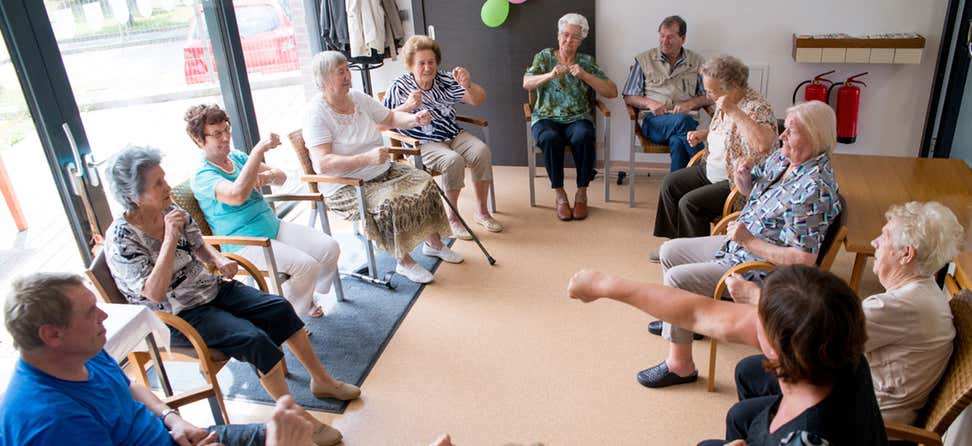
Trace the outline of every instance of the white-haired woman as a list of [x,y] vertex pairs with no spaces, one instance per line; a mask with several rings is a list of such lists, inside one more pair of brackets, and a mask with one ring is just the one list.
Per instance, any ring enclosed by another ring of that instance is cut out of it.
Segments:
[[447,262],[460,263],[464,258],[443,243],[440,235],[449,234],[450,228],[440,199],[429,174],[403,164],[391,162],[378,127],[407,128],[429,125],[431,118],[427,109],[414,114],[389,110],[368,95],[351,89],[351,73],[346,58],[337,51],[324,51],[314,56],[312,64],[315,83],[321,92],[309,101],[304,112],[303,135],[316,172],[325,175],[357,178],[365,181],[364,191],[368,207],[364,216],[359,215],[358,198],[354,187],[340,184],[319,184],[329,208],[346,218],[356,220],[363,218],[366,234],[382,249],[398,258],[396,272],[417,283],[427,283],[433,280],[432,274],[412,259],[409,252],[424,240],[423,254],[438,257]]
[[[665,238],[698,237],[710,234],[710,223],[722,213],[723,205],[730,191],[734,173],[730,167],[738,160],[748,160],[756,164],[761,163],[776,146],[776,119],[768,101],[747,85],[749,69],[743,62],[733,56],[721,55],[706,61],[700,69],[707,96],[715,102],[717,107],[708,130],[691,130],[686,136],[690,145],[694,146],[703,141],[707,142],[708,151],[703,162],[665,175],[660,191],[654,229],[654,236]],[[658,251],[649,256],[651,261],[658,262]]]
[[[663,244],[660,253],[665,285],[704,295],[711,295],[719,279],[731,266],[748,261],[766,260],[779,265],[788,264],[814,265],[827,231],[841,210],[837,184],[828,155],[836,144],[835,115],[830,106],[818,101],[812,101],[794,106],[787,110],[786,129],[781,136],[783,147],[772,154],[760,165],[754,168],[752,161],[744,158],[736,160],[734,175],[735,186],[750,197],[737,220],[729,224],[727,235],[674,239]],[[692,356],[692,333],[664,322],[659,333],[670,342],[669,356],[662,363],[638,373],[639,382],[648,387],[661,387],[695,381],[698,376]]]
[[[279,346],[285,343],[311,375],[310,390],[317,398],[356,399],[360,394],[359,387],[336,380],[328,373],[314,352],[303,324],[291,305],[281,297],[267,294],[233,280],[222,280],[207,269],[204,262],[215,266],[223,278],[230,279],[237,273],[238,265],[204,242],[199,228],[188,214],[172,202],[172,190],[160,165],[161,157],[159,150],[139,147],[128,147],[114,157],[108,171],[111,191],[125,210],[106,231],[105,255],[112,276],[118,288],[129,302],[180,316],[196,330],[208,346],[238,360],[252,364],[259,371],[261,384],[275,400],[290,393],[283,371],[283,354]],[[314,425],[314,442],[319,445],[339,443],[341,434],[300,409],[300,414]],[[188,345],[187,341],[175,332],[173,337]]]
[[[410,129],[397,129],[398,133],[422,140],[422,154],[425,165],[434,170],[442,173],[439,179],[450,202],[457,205],[461,190],[464,186],[465,168],[469,166],[477,203],[477,211],[474,215],[474,220],[490,232],[502,232],[503,226],[490,214],[487,204],[489,189],[492,178],[491,150],[485,143],[461,128],[456,121],[455,105],[460,102],[476,106],[486,100],[486,92],[481,86],[474,82],[468,69],[457,66],[447,73],[438,69],[442,56],[438,43],[428,36],[414,35],[408,39],[402,49],[402,55],[408,71],[393,81],[384,99],[384,106],[395,110],[411,113],[420,110],[428,110],[432,118],[431,125]],[[447,209],[451,231],[459,238],[472,241],[472,236],[462,225],[457,215]]]
[[[617,87],[595,63],[593,56],[576,52],[589,31],[588,20],[579,14],[569,12],[558,20],[558,49],[546,48],[538,53],[523,77],[523,88],[529,91],[537,90],[536,101],[533,105],[532,128],[534,139],[543,152],[547,172],[556,195],[556,214],[560,220],[583,219],[588,215],[586,190],[594,176],[595,152],[595,133],[590,101],[590,90],[607,98],[617,97]],[[563,186],[564,176],[564,148],[571,145],[576,171],[576,192],[572,209]]]
[[[950,209],[937,202],[910,202],[891,207],[885,214],[887,221],[878,237],[872,241],[875,251],[874,271],[886,291],[866,298],[862,302],[866,319],[867,337],[865,352],[870,368],[876,396],[884,419],[911,425],[945,370],[952,352],[955,331],[947,296],[934,280],[934,275],[958,254],[963,229]],[[737,367],[737,381],[745,382],[745,398],[751,398],[780,392],[774,380],[763,372],[760,357],[744,359]],[[758,299],[759,291],[756,285],[737,277],[729,280],[730,290],[734,299],[753,302]]]

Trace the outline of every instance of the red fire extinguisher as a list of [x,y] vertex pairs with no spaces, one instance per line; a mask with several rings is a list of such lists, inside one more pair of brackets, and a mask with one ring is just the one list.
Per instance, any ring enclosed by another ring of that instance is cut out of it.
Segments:
[[837,89],[836,113],[837,125],[837,142],[846,144],[855,143],[857,135],[857,128],[859,112],[861,88],[855,85],[867,86],[865,83],[855,79],[869,73],[865,72],[850,77],[845,81],[832,84],[828,92],[827,97],[829,101],[830,91],[839,85],[844,85]]
[[813,80],[806,80],[797,85],[793,93],[792,103],[796,105],[797,95],[799,90],[803,85],[810,84],[805,87],[804,95],[804,101],[818,100],[823,102],[827,102],[828,86],[834,83],[830,80],[823,77],[835,72],[835,69],[815,76]]

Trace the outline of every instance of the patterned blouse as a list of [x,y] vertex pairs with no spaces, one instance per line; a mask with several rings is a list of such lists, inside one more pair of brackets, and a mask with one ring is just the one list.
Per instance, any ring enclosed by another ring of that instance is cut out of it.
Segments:
[[[733,185],[734,160],[744,157],[748,158],[756,165],[761,164],[771,152],[758,155],[743,137],[738,125],[720,109],[716,109],[709,127],[710,132],[715,131],[723,131],[728,135],[726,143],[727,157],[725,165],[728,176],[729,183]],[[767,126],[773,130],[775,135],[777,128],[777,123],[771,106],[768,101],[753,89],[747,88],[745,95],[737,105],[741,110],[758,124]]]
[[[195,251],[204,244],[200,230],[187,212],[185,224],[176,248],[172,277],[164,301],[160,304],[142,295],[145,282],[152,271],[161,251],[162,241],[146,234],[122,217],[114,221],[107,231],[105,253],[108,265],[119,291],[132,303],[145,305],[154,310],[162,310],[173,314],[208,303],[214,299],[218,292],[219,279],[210,273],[202,262],[196,258]],[[173,206],[163,212],[167,213]]]
[[[548,119],[561,123],[570,123],[584,119],[593,121],[589,99],[591,88],[583,81],[568,73],[561,77],[550,81],[538,88],[536,101],[533,105],[531,125],[542,119]],[[554,49],[548,48],[538,53],[534,58],[532,65],[525,71],[525,76],[545,74],[551,71],[559,64]],[[607,80],[606,74],[596,65],[592,56],[577,52],[575,59],[576,63],[587,72],[599,78]]]
[[399,106],[407,101],[410,94],[415,91],[422,90],[422,103],[411,113],[416,113],[422,110],[429,110],[432,118],[430,125],[409,129],[395,129],[396,132],[424,141],[444,142],[454,139],[462,130],[457,123],[455,105],[461,101],[467,91],[448,73],[439,70],[436,74],[431,88],[423,91],[415,81],[413,73],[407,72],[393,82],[384,99],[383,104],[386,108],[392,109]]
[[[754,184],[746,204],[737,220],[744,225],[749,232],[760,239],[781,247],[794,247],[813,254],[818,253],[830,225],[835,222],[841,209],[838,193],[838,187],[828,154],[822,154],[801,164],[785,178],[781,178],[789,166],[789,162],[783,155],[781,150],[777,150],[761,165],[756,166],[752,172]],[[734,241],[727,240],[726,244],[716,255],[716,260],[730,266],[745,262],[764,259],[749,252]]]

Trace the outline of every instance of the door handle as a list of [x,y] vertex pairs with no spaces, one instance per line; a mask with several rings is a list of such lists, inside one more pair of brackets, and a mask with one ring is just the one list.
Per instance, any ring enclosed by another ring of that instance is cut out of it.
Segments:
[[[434,25],[428,25],[428,37],[434,40],[435,40],[435,30]],[[970,34],[970,39],[972,39],[972,34]]]
[[68,171],[74,176],[78,178],[86,178],[89,184],[93,187],[99,187],[100,181],[95,162],[91,153],[82,155],[68,123],[63,123],[62,128],[70,146],[74,157],[75,162],[67,164]]

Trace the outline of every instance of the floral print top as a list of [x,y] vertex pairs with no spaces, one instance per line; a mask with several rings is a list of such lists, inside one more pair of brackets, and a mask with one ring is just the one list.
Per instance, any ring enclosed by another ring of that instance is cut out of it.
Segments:
[[[548,119],[561,123],[569,123],[584,119],[593,121],[589,97],[592,88],[580,79],[568,73],[561,77],[550,81],[536,89],[536,100],[533,106],[531,125],[542,119]],[[554,49],[548,48],[541,51],[535,56],[532,65],[525,71],[525,76],[545,74],[553,70],[559,63]],[[607,80],[606,74],[596,65],[592,56],[578,52],[575,57],[575,62],[587,72],[599,78]]]

